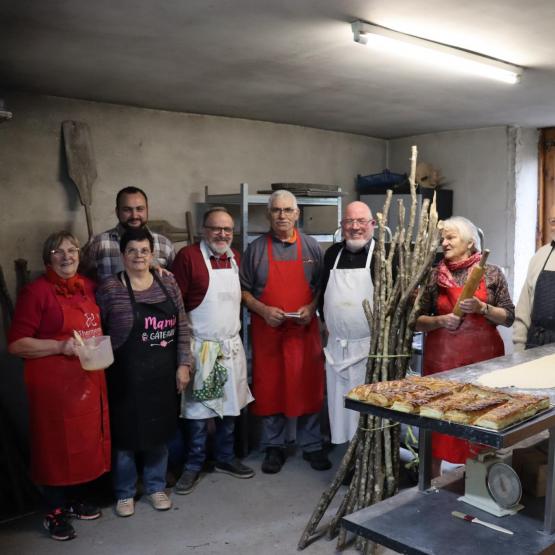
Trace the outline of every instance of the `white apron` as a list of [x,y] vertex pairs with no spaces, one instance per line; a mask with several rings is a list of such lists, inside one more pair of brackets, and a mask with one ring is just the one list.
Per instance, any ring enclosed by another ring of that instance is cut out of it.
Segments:
[[[190,419],[203,419],[218,416],[237,416],[242,408],[253,400],[247,381],[247,369],[245,353],[239,334],[240,328],[240,316],[241,294],[237,263],[231,251],[227,251],[231,261],[232,268],[215,270],[211,267],[209,250],[204,240],[199,245],[209,274],[209,285],[205,296],[200,305],[188,313],[191,326],[191,351],[195,365],[193,380],[182,397],[181,416]],[[227,370],[228,376],[224,386],[224,399],[202,402],[192,400],[191,395],[192,386],[195,380],[202,380],[202,374],[197,365],[201,348],[205,341],[218,342],[225,357],[219,361]]]
[[351,440],[357,428],[359,417],[358,412],[344,408],[344,397],[349,390],[358,385],[364,383],[370,344],[370,331],[362,306],[363,299],[368,299],[371,305],[373,301],[373,285],[370,268],[370,263],[375,243],[372,239],[364,268],[348,269],[336,269],[343,249],[341,249],[334,263],[324,295],[324,317],[329,334],[327,344],[325,348],[328,408],[331,428],[332,443],[340,444]]

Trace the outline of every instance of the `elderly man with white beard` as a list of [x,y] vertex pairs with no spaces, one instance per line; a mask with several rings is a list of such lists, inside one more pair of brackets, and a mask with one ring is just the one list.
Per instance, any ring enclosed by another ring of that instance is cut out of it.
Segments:
[[364,202],[356,201],[347,205],[341,222],[343,241],[332,245],[325,253],[324,260],[323,291],[323,306],[319,307],[328,331],[328,339],[325,349],[328,410],[330,421],[332,443],[340,444],[351,440],[357,428],[359,413],[344,408],[344,395],[355,386],[364,383],[370,340],[369,328],[362,306],[363,299],[373,300],[373,286],[372,277],[374,242],[372,238],[375,223],[370,209]]
[[555,342],[555,204],[550,208],[548,219],[551,237],[551,242],[541,247],[534,255],[529,263],[527,276],[516,307],[513,329],[513,340],[515,351],[519,351]]
[[203,219],[203,238],[199,243],[185,247],[179,251],[172,269],[181,290],[192,333],[191,347],[194,363],[194,373],[188,388],[182,396],[181,415],[185,419],[188,435],[186,463],[182,474],[175,486],[175,494],[189,494],[197,484],[206,456],[206,445],[208,421],[215,417],[215,437],[214,448],[215,470],[242,479],[253,477],[255,472],[234,457],[234,436],[235,418],[246,405],[253,400],[247,381],[247,370],[244,349],[239,335],[240,321],[241,289],[239,279],[239,253],[231,248],[234,224],[231,214],[224,207],[213,207],[206,212]]

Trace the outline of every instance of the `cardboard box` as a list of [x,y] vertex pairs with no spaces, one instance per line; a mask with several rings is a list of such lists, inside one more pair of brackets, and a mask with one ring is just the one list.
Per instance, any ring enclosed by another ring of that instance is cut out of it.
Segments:
[[546,492],[547,474],[547,454],[536,446],[520,449],[514,449],[512,457],[512,465],[521,480],[523,491],[535,497],[544,497]]

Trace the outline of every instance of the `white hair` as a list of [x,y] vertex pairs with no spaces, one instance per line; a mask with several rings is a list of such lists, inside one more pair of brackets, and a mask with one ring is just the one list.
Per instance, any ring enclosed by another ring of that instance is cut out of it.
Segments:
[[447,230],[451,229],[457,231],[463,241],[468,242],[472,242],[471,252],[474,253],[483,251],[477,227],[467,218],[459,216],[454,216],[449,218],[443,222],[443,229]]
[[270,196],[268,200],[268,212],[271,209],[274,201],[280,198],[286,198],[292,200],[294,209],[298,208],[296,197],[290,191],[281,189],[273,192]]

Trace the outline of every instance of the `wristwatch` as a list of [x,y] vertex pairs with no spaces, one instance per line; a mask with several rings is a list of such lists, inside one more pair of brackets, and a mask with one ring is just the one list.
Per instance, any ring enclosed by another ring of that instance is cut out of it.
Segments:
[[489,310],[489,304],[487,303],[485,303],[485,306],[480,310],[481,315],[484,315],[488,314]]

